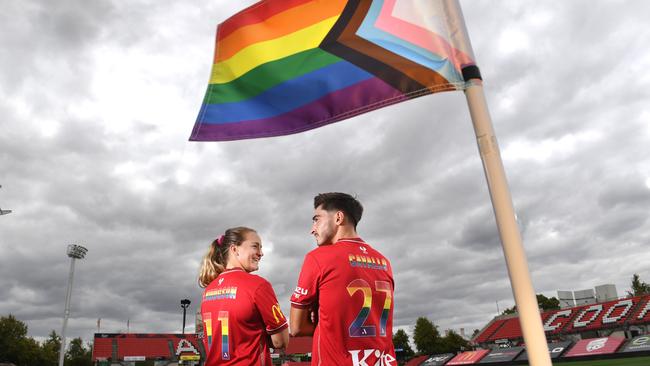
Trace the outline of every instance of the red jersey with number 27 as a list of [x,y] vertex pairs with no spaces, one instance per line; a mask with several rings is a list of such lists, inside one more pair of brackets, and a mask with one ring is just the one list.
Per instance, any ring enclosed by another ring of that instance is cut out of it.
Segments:
[[281,331],[287,327],[287,321],[281,310],[274,292],[269,282],[259,276],[250,274],[241,269],[231,269],[223,272],[205,288],[201,305],[202,319],[204,323],[204,345],[207,353],[206,366],[223,365],[254,365],[271,366],[269,347],[269,335]]
[[293,307],[318,309],[318,322],[314,333],[312,353],[312,365],[333,366],[397,366],[392,338],[393,302],[394,282],[390,262],[379,252],[359,238],[341,240],[331,245],[320,246],[306,255],[295,291],[290,300]]

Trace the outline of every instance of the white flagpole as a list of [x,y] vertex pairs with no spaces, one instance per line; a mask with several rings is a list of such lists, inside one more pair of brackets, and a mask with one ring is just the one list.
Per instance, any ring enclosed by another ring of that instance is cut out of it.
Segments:
[[548,366],[552,365],[535,294],[530,275],[520,233],[517,224],[514,210],[503,165],[480,79],[473,79],[468,85],[465,92],[491,198],[514,296],[528,356],[531,366]]

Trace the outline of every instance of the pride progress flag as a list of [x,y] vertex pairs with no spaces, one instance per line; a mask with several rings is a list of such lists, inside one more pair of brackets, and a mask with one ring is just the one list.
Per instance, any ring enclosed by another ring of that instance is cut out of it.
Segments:
[[478,75],[457,0],[266,0],[257,3],[233,16],[218,26],[213,67],[208,88],[190,139],[194,141],[220,141],[286,135],[315,128],[385,106],[427,94],[466,88],[466,80]]

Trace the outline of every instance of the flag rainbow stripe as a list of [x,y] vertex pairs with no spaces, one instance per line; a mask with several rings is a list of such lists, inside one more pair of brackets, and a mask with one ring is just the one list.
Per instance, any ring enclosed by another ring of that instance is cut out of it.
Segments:
[[[465,85],[462,75],[462,69],[473,64],[470,48],[449,38],[450,30],[440,28],[440,21],[430,26],[418,13],[434,17],[458,0],[312,0],[264,0],[229,18],[218,27],[214,60],[209,85],[190,140],[231,140],[282,135],[305,131],[388,105],[426,94],[442,91],[463,89]],[[419,8],[415,9],[413,3],[420,3]]]

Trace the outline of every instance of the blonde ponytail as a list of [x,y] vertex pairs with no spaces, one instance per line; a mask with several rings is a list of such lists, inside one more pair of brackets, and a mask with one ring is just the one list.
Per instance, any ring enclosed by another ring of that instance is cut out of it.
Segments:
[[238,246],[242,244],[244,240],[244,235],[249,232],[255,232],[255,230],[245,227],[237,227],[226,230],[224,235],[212,242],[208,251],[203,258],[199,272],[198,283],[201,288],[205,288],[221,274],[225,270],[228,259],[228,249],[233,245]]

